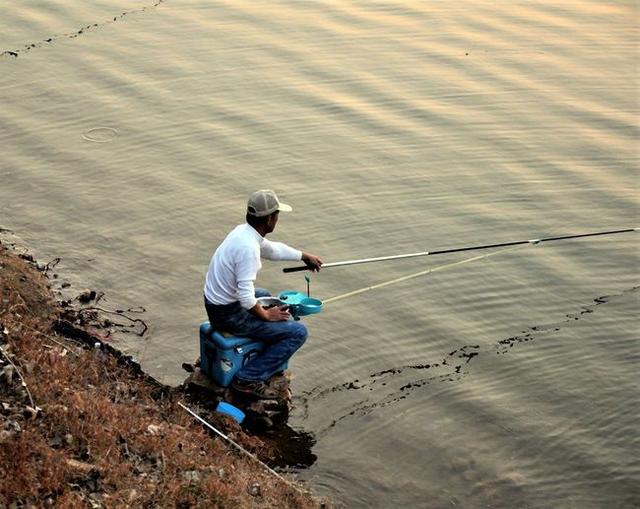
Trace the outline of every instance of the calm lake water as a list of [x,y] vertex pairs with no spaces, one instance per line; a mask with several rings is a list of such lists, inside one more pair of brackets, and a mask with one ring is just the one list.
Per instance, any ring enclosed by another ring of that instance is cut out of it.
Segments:
[[[11,229],[43,262],[61,255],[60,280],[71,283],[68,296],[87,286],[107,292],[102,305],[111,309],[142,307],[151,331],[143,338],[126,334],[115,343],[137,357],[152,375],[172,385],[182,382],[181,363],[197,358],[203,279],[212,250],[243,217],[246,198],[256,188],[271,187],[296,210],[282,218],[273,238],[321,255],[326,262],[638,226],[639,3],[633,2],[551,1],[264,1],[167,0],[158,3],[126,0],[0,0],[0,226]],[[639,295],[640,242],[637,232],[619,235],[522,247],[328,303],[322,314],[304,319],[312,336],[291,363],[296,408],[289,424],[316,435],[317,463],[298,475],[346,507],[503,508],[627,508],[640,506]],[[481,252],[326,269],[311,280],[311,295],[325,299],[473,257]],[[282,265],[266,262],[258,283],[274,291],[306,289],[303,274],[282,274]]]

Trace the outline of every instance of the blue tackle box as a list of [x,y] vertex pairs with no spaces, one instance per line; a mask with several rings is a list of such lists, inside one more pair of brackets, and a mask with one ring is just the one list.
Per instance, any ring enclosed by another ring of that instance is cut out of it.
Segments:
[[[219,332],[214,330],[209,322],[203,322],[200,326],[200,368],[203,373],[211,378],[214,382],[223,387],[229,386],[238,370],[265,348],[264,343],[253,339],[230,336],[224,336]],[[287,369],[288,363],[282,365],[281,370]]]

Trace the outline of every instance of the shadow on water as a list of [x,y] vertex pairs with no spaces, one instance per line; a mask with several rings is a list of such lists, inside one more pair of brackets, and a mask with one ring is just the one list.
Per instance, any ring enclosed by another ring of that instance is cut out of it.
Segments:
[[298,469],[307,468],[311,466],[316,462],[317,456],[311,452],[316,442],[315,436],[307,431],[293,429],[286,424],[281,424],[271,429],[263,432],[263,438],[268,439],[276,452],[273,456],[271,461],[274,466],[283,469]]
[[[640,286],[636,286],[617,294],[598,297],[593,300],[594,303],[583,307],[580,312],[569,314],[562,321],[530,327],[518,335],[503,339],[490,347],[482,347],[478,345],[467,345],[452,351],[436,362],[424,362],[394,367],[372,373],[365,380],[355,379],[330,387],[316,387],[294,398],[294,402],[300,413],[303,421],[309,417],[309,408],[334,394],[347,391],[374,392],[373,396],[384,390],[390,391],[376,401],[370,403],[370,395],[353,405],[350,411],[332,420],[330,424],[318,431],[317,436],[322,437],[344,420],[353,416],[365,416],[380,408],[387,407],[407,398],[415,390],[433,383],[444,382],[455,382],[469,375],[468,367],[471,361],[482,353],[505,354],[516,345],[533,341],[556,333],[578,320],[584,315],[593,313],[597,308],[627,294],[636,292]],[[389,387],[402,376],[404,381],[407,375],[416,372],[424,373],[431,370],[435,371],[433,375],[416,378],[395,388]]]

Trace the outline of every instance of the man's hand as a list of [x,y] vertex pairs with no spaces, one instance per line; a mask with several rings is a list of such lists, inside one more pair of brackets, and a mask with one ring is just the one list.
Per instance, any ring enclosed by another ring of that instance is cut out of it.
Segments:
[[275,306],[265,310],[267,315],[267,321],[277,322],[278,321],[284,321],[288,320],[291,316],[288,310],[288,306]]
[[307,266],[311,270],[317,272],[319,271],[322,265],[322,260],[318,257],[314,255],[309,253],[303,252],[302,256],[302,260]]
[[247,311],[252,314],[261,320],[266,321],[275,322],[280,321],[284,321],[289,320],[291,316],[289,312],[287,306],[275,306],[268,308],[264,308],[258,303],[253,307]]

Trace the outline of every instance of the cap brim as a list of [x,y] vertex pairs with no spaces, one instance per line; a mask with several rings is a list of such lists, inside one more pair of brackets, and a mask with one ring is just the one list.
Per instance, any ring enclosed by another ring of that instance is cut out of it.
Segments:
[[279,211],[286,212],[290,212],[293,210],[291,206],[287,204],[280,202],[278,208]]

